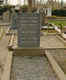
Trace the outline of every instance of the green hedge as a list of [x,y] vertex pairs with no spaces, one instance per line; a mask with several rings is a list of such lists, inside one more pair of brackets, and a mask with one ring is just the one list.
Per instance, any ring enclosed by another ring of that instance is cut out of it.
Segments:
[[61,16],[66,16],[66,10],[65,10],[59,9],[61,10],[54,10],[52,11],[52,15]]
[[7,5],[5,6],[0,6],[0,15],[1,15],[8,10],[11,12],[11,8],[14,6]]
[[2,13],[5,12],[5,9],[0,7],[0,15],[4,14]]

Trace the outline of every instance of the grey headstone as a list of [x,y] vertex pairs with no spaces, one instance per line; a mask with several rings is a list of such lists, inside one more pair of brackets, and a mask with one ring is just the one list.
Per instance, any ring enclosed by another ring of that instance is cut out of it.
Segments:
[[20,14],[19,14],[17,18],[17,22],[16,20],[17,24],[18,36],[18,47],[25,48],[36,48],[40,47],[40,16],[37,14],[22,14],[24,15]]

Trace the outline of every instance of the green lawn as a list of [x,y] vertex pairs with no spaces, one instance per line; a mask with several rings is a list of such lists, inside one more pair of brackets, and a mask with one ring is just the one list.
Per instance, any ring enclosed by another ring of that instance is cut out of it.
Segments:
[[58,24],[63,24],[63,26],[66,26],[66,21],[58,21],[52,20],[48,20],[49,23],[53,23],[58,26],[60,25]]

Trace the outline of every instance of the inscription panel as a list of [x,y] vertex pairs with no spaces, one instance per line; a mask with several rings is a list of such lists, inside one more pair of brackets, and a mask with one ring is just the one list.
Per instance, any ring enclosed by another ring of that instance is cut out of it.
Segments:
[[38,15],[34,15],[30,14],[32,15],[28,14],[22,14],[24,15],[19,14],[17,20],[17,22],[18,26],[17,24],[18,34],[18,46],[24,48],[39,48],[40,46],[40,16]]

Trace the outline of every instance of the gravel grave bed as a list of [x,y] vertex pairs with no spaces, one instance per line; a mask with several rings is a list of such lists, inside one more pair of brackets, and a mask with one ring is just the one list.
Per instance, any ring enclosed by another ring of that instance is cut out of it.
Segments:
[[58,50],[51,50],[49,51],[53,56],[61,68],[64,72],[66,75],[66,50],[60,49],[56,49]]
[[43,34],[40,38],[40,47],[45,48],[43,49],[47,49],[48,47],[48,49],[57,48],[65,48],[64,44],[62,44],[64,43],[60,41],[56,36],[52,35],[45,35],[43,32],[44,36]]
[[11,74],[11,80],[59,80],[53,70],[46,57],[44,56],[42,57],[38,56],[34,57],[28,56],[23,57],[21,56],[13,56],[13,60]]

